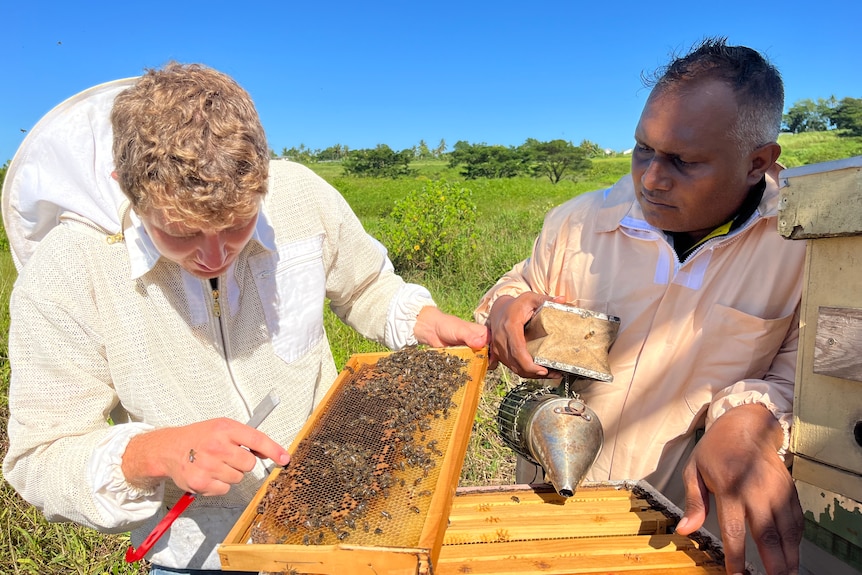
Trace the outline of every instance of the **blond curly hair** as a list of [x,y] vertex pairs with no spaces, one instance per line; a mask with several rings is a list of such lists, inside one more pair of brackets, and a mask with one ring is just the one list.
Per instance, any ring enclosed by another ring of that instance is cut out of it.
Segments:
[[233,79],[222,73],[198,64],[185,65],[173,62],[158,70],[148,70],[133,86],[117,96],[112,110],[113,152],[117,180],[138,214],[158,209],[168,222],[206,229],[225,229],[255,216],[267,188],[269,153],[265,134],[250,96]]

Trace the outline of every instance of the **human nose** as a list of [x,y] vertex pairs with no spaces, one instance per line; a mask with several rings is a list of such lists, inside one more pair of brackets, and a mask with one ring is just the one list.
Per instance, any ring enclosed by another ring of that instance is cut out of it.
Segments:
[[200,262],[211,269],[215,269],[222,266],[225,261],[227,256],[225,247],[226,243],[220,233],[204,234],[203,240],[199,248],[199,258]]
[[641,180],[643,187],[649,190],[666,190],[670,188],[671,183],[671,179],[668,172],[668,168],[666,164],[667,160],[663,158],[658,154],[653,154],[651,158],[647,161]]

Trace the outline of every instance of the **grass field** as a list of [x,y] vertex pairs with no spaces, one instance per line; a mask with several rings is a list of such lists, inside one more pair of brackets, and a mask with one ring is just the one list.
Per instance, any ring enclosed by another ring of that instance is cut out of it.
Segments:
[[[471,189],[479,213],[476,251],[455,269],[442,272],[431,270],[405,278],[428,286],[441,309],[467,319],[481,296],[507,269],[527,255],[548,209],[584,191],[606,187],[629,170],[628,157],[615,157],[595,161],[590,172],[573,180],[566,180],[555,186],[546,180],[525,178],[467,181],[460,184]],[[146,572],[143,565],[126,565],[122,559],[128,542],[127,536],[106,536],[76,525],[47,523],[38,511],[23,502],[5,482],[0,481],[0,574],[52,575],[57,574],[137,574]],[[487,376],[462,472],[461,485],[510,483],[513,478],[513,456],[497,439],[495,418],[498,401],[518,377],[501,367]],[[420,163],[417,177],[394,180],[342,177],[339,164],[318,164],[311,167],[341,191],[370,232],[374,233],[395,202],[430,179],[458,180],[458,174],[441,161]],[[790,167],[813,161],[823,161],[862,154],[862,138],[838,139],[833,134],[803,135],[783,136],[780,141],[785,150],[784,163]],[[0,250],[0,459],[9,447],[7,438],[9,367],[6,340],[8,329],[8,300],[15,274],[9,252]],[[379,346],[363,339],[327,312],[325,320],[336,361],[340,367],[351,354],[379,350]]]
[[840,137],[834,132],[811,132],[796,134],[781,134],[778,140],[782,147],[782,154],[779,161],[787,167],[793,167],[835,160],[862,155],[862,137]]

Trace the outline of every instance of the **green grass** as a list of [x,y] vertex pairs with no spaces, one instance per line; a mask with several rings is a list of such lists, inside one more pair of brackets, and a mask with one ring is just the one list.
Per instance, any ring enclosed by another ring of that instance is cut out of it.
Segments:
[[[606,187],[628,171],[630,162],[626,156],[595,160],[589,173],[553,186],[548,180],[521,178],[506,180],[480,180],[461,182],[472,191],[479,213],[476,253],[444,270],[429,270],[404,279],[428,286],[442,310],[468,320],[481,295],[511,266],[527,256],[548,209],[584,191]],[[129,541],[126,536],[103,535],[76,525],[47,523],[39,512],[21,500],[7,483],[0,481],[0,573],[13,575],[106,574],[132,575],[146,572],[142,565],[126,565],[122,559]],[[497,438],[495,416],[501,397],[519,378],[503,367],[488,373],[471,435],[461,477],[461,485],[501,484],[513,482],[513,455]],[[310,167],[340,190],[372,234],[389,212],[394,202],[430,179],[460,180],[457,172],[441,161],[417,163],[418,176],[396,180],[343,177],[339,163],[317,163]],[[822,161],[862,154],[862,138],[838,138],[834,133],[820,134],[782,135],[783,160],[788,167],[799,165],[803,158],[823,157]],[[7,437],[9,368],[7,350],[8,300],[15,274],[9,253],[0,249],[0,459],[8,449]],[[353,353],[381,351],[381,347],[362,338],[326,310],[325,323],[336,362],[340,368]]]
[[782,134],[778,141],[782,148],[782,154],[779,161],[788,168],[840,159],[862,155],[862,137],[846,137],[835,131],[813,132],[797,134]]

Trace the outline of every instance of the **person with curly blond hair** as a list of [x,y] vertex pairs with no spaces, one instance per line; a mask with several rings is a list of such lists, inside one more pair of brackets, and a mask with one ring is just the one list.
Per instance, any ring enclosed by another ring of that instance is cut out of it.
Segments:
[[[205,573],[221,569],[216,550],[265,479],[269,465],[288,463],[287,446],[338,375],[323,324],[324,305],[363,335],[395,350],[411,344],[485,346],[488,329],[439,311],[426,288],[404,282],[393,269],[382,245],[366,233],[341,194],[308,169],[292,162],[270,160],[265,136],[251,98],[232,78],[205,66],[172,64],[136,78],[111,82],[80,93],[48,113],[28,135],[9,167],[3,191],[3,217],[20,274],[11,299],[9,425],[10,446],[3,464],[4,478],[51,521],[72,521],[106,532],[131,531],[132,544],[137,546],[186,491],[199,496],[146,555],[154,573]],[[246,425],[252,410],[273,388],[283,400],[257,430]]]

